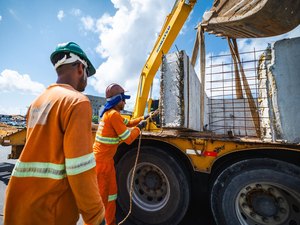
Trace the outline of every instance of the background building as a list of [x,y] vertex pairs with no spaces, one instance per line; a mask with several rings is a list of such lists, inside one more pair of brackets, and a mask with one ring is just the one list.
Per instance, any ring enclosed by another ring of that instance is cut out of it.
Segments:
[[92,107],[92,110],[93,116],[99,116],[99,110],[101,107],[102,105],[103,107],[106,102],[106,99],[103,97],[94,96],[90,95],[86,95],[89,99],[91,103]]
[[[89,99],[91,103],[92,106],[93,116],[99,116],[100,112],[104,106],[106,102],[106,98],[102,97],[94,96],[90,95],[86,95]],[[127,110],[121,110],[121,114],[133,115],[132,114],[132,112]]]

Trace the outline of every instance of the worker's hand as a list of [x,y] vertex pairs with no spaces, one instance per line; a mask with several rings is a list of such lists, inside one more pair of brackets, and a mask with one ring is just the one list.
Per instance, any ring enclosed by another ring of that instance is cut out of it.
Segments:
[[159,110],[158,109],[156,110],[155,111],[150,113],[150,118],[154,118],[158,116],[159,114]]
[[141,130],[146,127],[147,123],[147,121],[146,120],[142,120],[142,122],[141,120],[137,126],[140,130]]
[[150,119],[154,118],[159,114],[159,110],[158,109],[152,112],[149,112],[151,113],[145,116],[144,117],[145,120],[149,118],[150,116]]

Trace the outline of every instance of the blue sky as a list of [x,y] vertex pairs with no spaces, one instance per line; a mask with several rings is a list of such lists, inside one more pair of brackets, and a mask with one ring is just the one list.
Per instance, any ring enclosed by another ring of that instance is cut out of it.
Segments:
[[[29,0],[25,1],[15,0],[0,0],[0,114],[25,114],[28,106],[45,88],[56,81],[56,73],[48,58],[58,43],[73,41],[79,44],[85,51],[97,70],[96,75],[89,79],[85,94],[104,96],[105,87],[113,82],[122,84],[132,97],[126,106],[129,111],[133,107],[138,84],[138,79],[142,68],[167,15],[173,7],[175,0],[68,0],[55,1],[45,0]],[[211,7],[213,0],[203,0],[198,2],[174,44],[180,49],[185,49],[187,54],[191,56],[195,35],[194,27],[199,23],[204,12]],[[258,49],[265,48],[267,43],[283,37],[299,36],[299,27],[285,36],[263,39],[243,40],[239,42],[243,48],[248,49],[254,46]],[[207,53],[217,54],[228,50],[226,42],[222,39],[207,34],[206,41]],[[170,51],[175,51],[174,46]],[[157,78],[154,83],[159,83]]]

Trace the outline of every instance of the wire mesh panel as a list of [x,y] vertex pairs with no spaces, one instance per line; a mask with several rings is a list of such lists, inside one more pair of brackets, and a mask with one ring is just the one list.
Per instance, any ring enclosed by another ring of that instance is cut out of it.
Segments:
[[260,122],[262,118],[262,114],[260,112],[264,106],[262,106],[258,103],[268,96],[262,94],[266,89],[265,85],[258,85],[261,83],[265,83],[266,78],[259,76],[262,72],[267,70],[266,65],[259,65],[259,58],[267,54],[263,51],[254,51],[248,52],[240,53],[240,65],[232,59],[231,54],[227,54],[215,56],[211,55],[209,58],[206,69],[206,92],[208,96],[209,120],[209,129],[215,133],[220,134],[239,136],[261,137],[261,132]]

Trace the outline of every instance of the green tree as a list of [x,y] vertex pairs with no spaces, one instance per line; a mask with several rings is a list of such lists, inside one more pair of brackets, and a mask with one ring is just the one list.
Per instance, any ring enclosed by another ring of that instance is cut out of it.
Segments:
[[98,116],[94,115],[92,117],[92,121],[93,123],[97,123],[98,125]]

